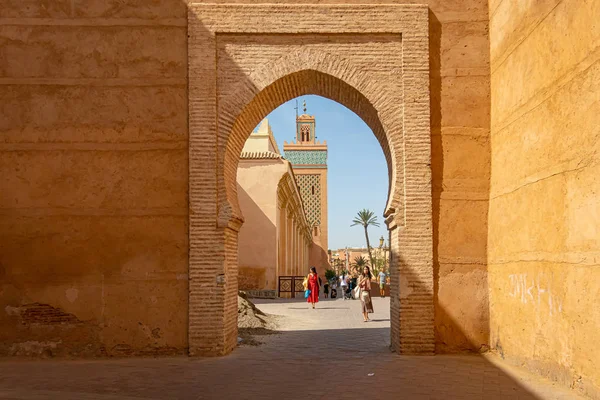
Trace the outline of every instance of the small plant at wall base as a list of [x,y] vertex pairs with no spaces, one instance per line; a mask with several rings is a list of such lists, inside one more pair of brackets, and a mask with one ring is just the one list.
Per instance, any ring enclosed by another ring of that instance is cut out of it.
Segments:
[[366,241],[367,247],[369,253],[370,265],[374,265],[373,260],[372,252],[368,235],[368,226],[374,226],[378,227],[380,226],[377,220],[377,216],[372,211],[367,209],[363,209],[357,213],[357,216],[353,219],[353,223],[351,226],[359,225],[363,226],[365,234]]

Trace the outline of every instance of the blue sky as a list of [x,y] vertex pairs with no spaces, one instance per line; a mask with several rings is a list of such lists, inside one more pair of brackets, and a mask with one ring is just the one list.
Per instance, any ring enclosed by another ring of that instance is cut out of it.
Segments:
[[[366,247],[363,228],[358,226],[350,227],[352,220],[358,211],[364,208],[374,211],[380,223],[380,228],[369,228],[369,236],[372,246],[378,246],[381,234],[387,240],[388,236],[382,216],[387,198],[388,184],[388,170],[382,150],[371,130],[356,114],[340,104],[320,96],[310,95],[297,98],[301,113],[302,101],[306,101],[308,114],[316,116],[316,136],[318,141],[326,140],[328,145],[328,161],[329,249],[336,249],[346,247]],[[268,115],[268,119],[282,154],[284,140],[289,142],[294,139],[295,131],[296,99],[283,104]]]

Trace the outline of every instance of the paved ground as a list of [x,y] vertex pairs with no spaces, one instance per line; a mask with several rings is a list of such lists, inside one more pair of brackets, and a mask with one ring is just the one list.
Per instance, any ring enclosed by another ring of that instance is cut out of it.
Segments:
[[241,346],[232,355],[222,358],[192,359],[182,358],[101,360],[97,361],[23,361],[7,360],[0,362],[0,399],[57,399],[76,400],[174,399],[445,399],[578,399],[575,393],[517,368],[509,367],[494,357],[460,356],[406,357],[389,352],[389,300],[375,298],[373,322],[364,323],[360,314],[360,303],[356,301],[329,300],[320,302],[317,310],[312,310],[302,301],[256,301],[264,312],[282,315],[282,334],[256,337],[265,344],[258,346]]

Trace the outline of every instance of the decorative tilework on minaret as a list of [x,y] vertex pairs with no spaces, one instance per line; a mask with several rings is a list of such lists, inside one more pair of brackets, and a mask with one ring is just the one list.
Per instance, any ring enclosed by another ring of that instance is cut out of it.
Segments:
[[328,265],[327,248],[328,243],[327,216],[327,146],[326,141],[321,142],[317,141],[315,117],[306,113],[306,102],[303,102],[303,115],[296,116],[296,131],[295,140],[290,143],[284,142],[284,156],[292,165],[303,203],[307,219],[312,228],[313,244],[309,259],[310,265],[317,267],[319,273],[323,274]]

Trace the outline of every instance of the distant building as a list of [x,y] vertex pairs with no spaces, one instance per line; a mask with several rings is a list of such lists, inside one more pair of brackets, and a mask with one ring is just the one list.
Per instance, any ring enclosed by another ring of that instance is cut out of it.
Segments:
[[327,251],[328,247],[328,214],[327,191],[327,141],[320,142],[316,140],[316,122],[314,116],[306,114],[306,107],[304,103],[304,113],[296,118],[296,136],[294,141],[290,143],[284,142],[283,148],[285,157],[292,164],[310,227],[313,245],[310,251],[309,264],[316,267],[320,275],[324,276],[324,271],[329,267],[329,263]]
[[[363,257],[367,260],[367,264],[370,265],[369,253],[367,247],[347,247],[349,248],[331,249],[330,261],[333,269],[339,274],[342,270],[351,270],[354,268],[355,260],[358,258]],[[376,265],[376,269],[380,269],[383,268],[384,272],[389,273],[389,263],[390,251],[388,246],[383,244],[383,240],[382,238],[379,247],[372,247],[371,249],[373,257],[375,258],[384,260],[384,265]]]
[[280,153],[267,119],[264,119],[256,131],[250,135],[241,154],[237,172],[238,198],[245,221],[239,233],[239,288],[263,296],[275,296],[278,286],[278,276],[305,275],[309,267],[309,250],[312,243],[311,226],[307,220],[291,163],[283,158]]

